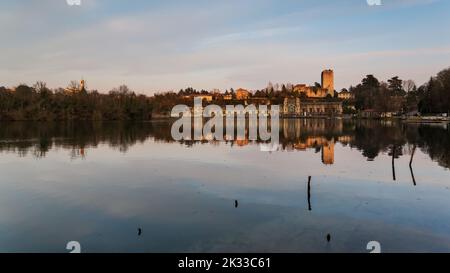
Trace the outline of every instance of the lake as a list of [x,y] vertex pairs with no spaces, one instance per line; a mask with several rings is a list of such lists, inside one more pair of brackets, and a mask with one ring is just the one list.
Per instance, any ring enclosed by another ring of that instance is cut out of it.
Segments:
[[397,121],[285,119],[280,121],[280,139],[277,148],[266,152],[263,143],[248,140],[224,141],[174,141],[171,136],[171,121],[82,123],[0,123],[0,252],[69,252],[65,245],[70,241],[79,241],[83,252],[358,252],[367,253],[368,241],[380,242],[382,252],[450,252],[450,128],[444,124],[408,124]]

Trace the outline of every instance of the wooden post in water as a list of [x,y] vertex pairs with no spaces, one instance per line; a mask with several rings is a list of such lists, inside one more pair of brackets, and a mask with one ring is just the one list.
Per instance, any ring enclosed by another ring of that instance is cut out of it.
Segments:
[[396,147],[397,146],[393,145],[392,154],[392,166],[393,180],[396,181],[395,166],[395,151]]
[[309,176],[308,179],[308,210],[311,211],[312,211],[311,202],[311,176]]
[[413,159],[416,149],[416,144],[415,146],[414,144],[413,149],[411,153],[411,156],[409,164],[410,171],[414,186],[416,186],[416,182],[413,171],[412,167]]

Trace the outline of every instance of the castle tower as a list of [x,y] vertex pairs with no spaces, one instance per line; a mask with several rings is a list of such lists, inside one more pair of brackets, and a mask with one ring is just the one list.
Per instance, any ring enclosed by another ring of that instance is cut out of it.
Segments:
[[83,78],[80,82],[80,91],[85,91],[85,81]]
[[322,88],[327,89],[328,91],[327,93],[333,97],[334,95],[334,74],[333,70],[323,70],[321,76],[321,82]]

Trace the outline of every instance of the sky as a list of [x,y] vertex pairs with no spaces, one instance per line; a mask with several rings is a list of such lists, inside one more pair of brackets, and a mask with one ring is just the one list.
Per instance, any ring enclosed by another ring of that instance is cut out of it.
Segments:
[[367,0],[187,0],[180,1],[170,0],[81,0],[81,5],[68,5],[66,0],[1,0],[0,6],[0,86],[12,87],[22,83],[31,85],[37,81],[45,81],[50,88],[65,87],[73,80],[86,79],[88,89],[106,92],[124,83],[136,92],[149,94],[189,87],[210,90],[217,88],[222,90],[242,87],[252,90],[265,88],[268,83],[319,83],[322,69],[334,69],[336,90],[358,84],[365,75],[372,74],[384,81],[393,76],[414,80],[419,86],[441,70],[450,66],[450,0],[382,0],[382,5],[368,5]]

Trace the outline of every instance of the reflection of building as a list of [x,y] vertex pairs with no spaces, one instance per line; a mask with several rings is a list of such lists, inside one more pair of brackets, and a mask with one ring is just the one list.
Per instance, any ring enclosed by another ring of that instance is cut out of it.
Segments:
[[304,150],[312,148],[321,149],[321,154],[322,162],[327,165],[331,165],[334,164],[334,149],[335,143],[333,139],[331,140],[327,140],[326,138],[322,137],[309,137],[305,140],[300,140],[296,143],[293,144],[292,148],[296,149],[297,150]]
[[282,137],[280,140],[285,150],[296,150],[303,151],[309,149],[314,149],[318,152],[321,152],[321,159],[324,164],[329,165],[334,164],[334,153],[335,143],[339,136],[342,136],[343,130],[343,126],[342,121],[338,121],[333,119],[283,119],[281,124],[282,133]]
[[224,96],[223,94],[223,99],[226,100],[232,100],[232,95],[230,94],[225,94]]
[[282,135],[283,139],[291,141],[296,142],[303,136],[307,136],[308,138],[317,137],[323,137],[330,134],[337,137],[337,136],[342,135],[343,129],[343,124],[341,120],[329,119],[282,119],[280,125],[281,130],[282,128]]
[[298,84],[294,86],[294,92],[300,94],[302,94],[303,93],[306,97],[311,98],[325,98],[327,95],[329,90],[318,87],[312,86],[308,86],[304,84]]
[[239,146],[241,147],[246,146],[249,144],[249,140],[247,139],[243,139],[245,140],[236,140],[235,143]]
[[236,99],[239,100],[245,100],[249,98],[250,94],[251,93],[247,90],[240,88],[236,90]]
[[353,137],[349,135],[343,135],[338,137],[338,141],[343,144],[346,145],[350,143],[354,140],[354,137]]

